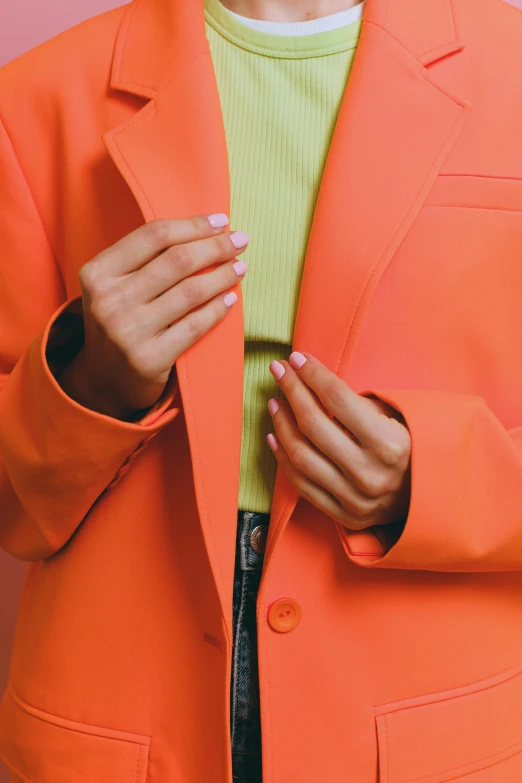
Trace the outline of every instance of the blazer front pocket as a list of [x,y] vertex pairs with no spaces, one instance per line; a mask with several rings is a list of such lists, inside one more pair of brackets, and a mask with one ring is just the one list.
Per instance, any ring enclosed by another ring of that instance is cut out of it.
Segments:
[[0,704],[0,757],[6,766],[17,776],[29,783],[97,783],[104,780],[113,783],[145,783],[146,779],[150,741],[150,737],[133,734],[76,722],[49,714],[26,703],[9,686]]
[[463,688],[380,706],[375,709],[379,756],[380,783],[445,783],[450,780],[465,783],[520,783],[522,779],[522,664],[502,674]]
[[425,201],[425,206],[440,207],[454,207],[513,212],[522,213],[522,179],[465,175],[457,175],[445,174],[437,177],[432,188]]

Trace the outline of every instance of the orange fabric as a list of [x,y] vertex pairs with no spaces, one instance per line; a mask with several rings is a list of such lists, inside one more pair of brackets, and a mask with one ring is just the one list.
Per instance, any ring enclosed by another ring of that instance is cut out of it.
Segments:
[[[304,270],[293,349],[310,351],[360,393],[375,393],[401,410],[412,433],[412,504],[401,538],[384,554],[377,535],[348,533],[298,495],[281,472],[277,477],[258,615],[264,777],[267,783],[416,783],[518,783],[522,778],[522,154],[522,14],[497,0],[368,0],[360,42],[324,173]],[[138,0],[79,25],[0,70],[0,343],[5,381],[0,397],[0,544],[28,564],[7,690],[0,704],[0,755],[17,779],[28,781],[146,781],[150,783],[231,783],[228,692],[230,675],[232,588],[241,431],[243,332],[241,297],[229,316],[177,361],[177,381],[143,422],[122,423],[84,409],[62,393],[47,364],[78,307],[80,265],[146,220],[229,210],[227,145],[200,0]],[[268,623],[268,609],[283,597],[293,602],[301,621],[282,634]]]

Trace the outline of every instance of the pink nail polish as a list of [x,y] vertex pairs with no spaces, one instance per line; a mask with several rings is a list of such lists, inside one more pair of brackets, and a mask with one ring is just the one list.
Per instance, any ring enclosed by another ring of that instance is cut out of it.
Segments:
[[238,277],[241,277],[245,275],[248,269],[248,265],[243,261],[241,260],[236,262],[232,265]]
[[289,357],[289,361],[295,369],[300,369],[304,364],[307,360],[303,354],[299,352],[292,352]]
[[249,240],[249,235],[242,231],[238,231],[230,234],[230,239],[235,247],[239,249],[240,248],[244,247],[248,244]]
[[267,435],[267,440],[269,444],[273,451],[277,450],[278,446],[277,442],[273,434],[272,435],[271,433]]
[[270,364],[269,368],[271,372],[277,381],[281,379],[285,372],[285,368],[279,361],[275,360]]
[[237,294],[234,292],[228,292],[224,297],[224,301],[227,307],[229,307],[233,305],[237,300]]
[[275,398],[271,398],[268,403],[268,407],[269,411],[272,416],[276,413],[279,408],[279,404]]
[[213,228],[221,228],[226,226],[229,222],[228,216],[222,213],[212,214],[207,216],[208,221]]

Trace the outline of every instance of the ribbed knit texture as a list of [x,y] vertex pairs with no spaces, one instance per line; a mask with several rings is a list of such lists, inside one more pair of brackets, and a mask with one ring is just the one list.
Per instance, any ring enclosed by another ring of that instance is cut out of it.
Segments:
[[[290,354],[301,280],[310,229],[325,162],[361,28],[360,20],[341,28],[310,35],[283,36],[254,29],[240,22],[217,0],[205,0],[206,31],[215,69],[226,132],[231,182],[231,229],[247,231],[251,243],[241,256],[250,266],[242,284],[245,314],[245,356],[243,426],[238,509],[270,512],[277,465],[276,459],[266,441],[266,434],[274,429],[266,404],[271,396],[282,396],[269,370],[269,363],[275,359],[287,359]],[[328,248],[325,248],[325,274],[328,274]]]

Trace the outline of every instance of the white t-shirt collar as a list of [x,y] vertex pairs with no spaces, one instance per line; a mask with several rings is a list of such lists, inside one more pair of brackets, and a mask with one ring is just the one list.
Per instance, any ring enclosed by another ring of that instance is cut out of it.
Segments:
[[254,19],[240,15],[226,8],[225,10],[243,24],[263,32],[288,36],[310,35],[340,28],[361,20],[366,0],[363,0],[356,5],[348,9],[316,19],[298,22],[277,22]]

